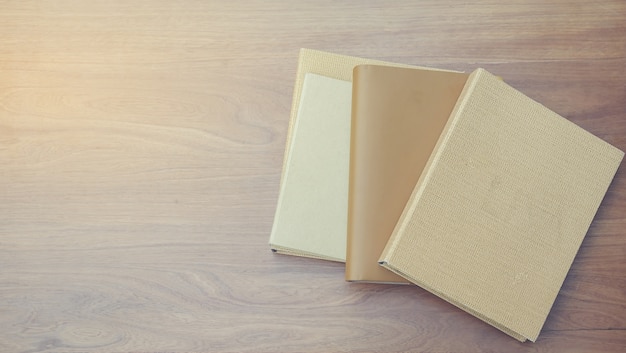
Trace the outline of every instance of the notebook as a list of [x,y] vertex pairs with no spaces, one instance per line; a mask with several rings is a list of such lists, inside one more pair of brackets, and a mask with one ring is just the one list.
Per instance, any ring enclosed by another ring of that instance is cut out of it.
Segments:
[[346,244],[350,126],[351,115],[349,102],[351,98],[351,83],[309,73],[305,75],[297,116],[293,130],[293,137],[280,190],[270,241],[272,247],[276,252],[345,262]]
[[583,239],[623,157],[624,153],[522,94],[483,69],[479,69],[471,74],[440,137],[380,258],[380,263],[385,267],[520,340],[536,340]]
[[405,279],[379,266],[378,260],[444,127],[469,75],[464,73],[450,72],[371,65],[358,65],[353,72],[353,93],[348,230],[348,248],[346,270],[346,280],[353,281],[408,283]]

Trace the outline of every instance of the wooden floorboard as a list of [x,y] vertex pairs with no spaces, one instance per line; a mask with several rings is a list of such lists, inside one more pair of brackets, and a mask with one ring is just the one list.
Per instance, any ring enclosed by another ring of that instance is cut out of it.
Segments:
[[424,66],[470,71],[483,66],[534,99],[619,148],[626,151],[626,2],[620,0],[590,1],[388,1],[130,1],[28,0],[0,2],[0,352],[231,352],[294,351],[305,352],[359,351],[626,352],[626,171],[622,165],[601,206],[536,343],[521,343],[415,286],[345,283],[343,264],[272,254],[267,244],[277,200],[298,50],[302,47]]

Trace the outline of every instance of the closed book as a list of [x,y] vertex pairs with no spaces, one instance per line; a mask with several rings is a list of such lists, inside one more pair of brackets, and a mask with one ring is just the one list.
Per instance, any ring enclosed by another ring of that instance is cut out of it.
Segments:
[[535,341],[538,336],[583,239],[624,155],[621,151],[529,98],[483,69],[477,69],[469,78],[380,258],[383,266],[518,339]]
[[379,266],[378,260],[444,127],[469,75],[462,73],[373,65],[359,65],[354,69],[353,78],[349,206],[348,211],[348,235],[346,273],[346,281],[357,281],[397,283],[407,283],[407,280]]
[[309,73],[305,75],[296,122],[293,128],[294,139],[290,145],[283,182],[281,186],[270,241],[271,246],[275,251],[288,254],[319,258],[336,261],[345,262],[346,242],[348,183],[350,115],[350,105],[345,103],[351,100],[351,83]]

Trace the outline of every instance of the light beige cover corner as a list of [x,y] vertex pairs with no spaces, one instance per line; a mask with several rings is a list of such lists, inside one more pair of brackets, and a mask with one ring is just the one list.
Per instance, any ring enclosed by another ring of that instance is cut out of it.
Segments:
[[[418,67],[403,64],[387,62],[378,60],[343,55],[305,48],[300,48],[298,64],[292,100],[292,104],[288,129],[283,165],[283,176],[287,163],[287,159],[290,148],[289,147],[293,139],[292,132],[300,102],[300,97],[302,93],[304,78],[307,73],[311,73],[324,76],[335,79],[352,82],[352,76],[354,67],[362,64],[370,64],[401,67]],[[431,70],[444,71],[446,70],[431,69]],[[346,102],[348,105],[352,102]]]
[[345,261],[346,243],[350,125],[350,108],[351,92],[351,83],[313,74],[306,74],[296,120],[293,130],[294,141],[291,143],[270,239],[270,246],[277,251],[289,254],[319,258],[337,261]]
[[621,151],[532,100],[484,70],[479,69],[471,75],[423,173],[380,259],[384,266],[520,340],[536,340],[582,241],[624,155]]

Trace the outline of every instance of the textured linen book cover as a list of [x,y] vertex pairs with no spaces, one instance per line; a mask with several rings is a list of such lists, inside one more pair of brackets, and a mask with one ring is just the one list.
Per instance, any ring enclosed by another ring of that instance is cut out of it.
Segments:
[[407,280],[379,266],[378,260],[444,127],[469,75],[462,73],[370,65],[359,65],[353,71],[353,94],[348,225],[348,239],[346,273],[346,280],[376,282],[408,282]]
[[529,98],[480,68],[471,75],[380,259],[382,265],[448,301],[520,340],[536,340],[583,239],[623,157],[624,153]]
[[304,82],[296,123],[293,130],[294,141],[290,144],[290,151],[280,192],[270,240],[270,244],[276,251],[337,261],[345,261],[346,244],[348,182],[349,157],[350,105],[345,103],[351,101],[351,83],[313,74],[306,74]]
[[[299,59],[296,79],[294,87],[293,98],[281,178],[281,194],[287,177],[286,172],[292,160],[297,162],[300,158],[289,158],[293,150],[292,146],[299,138],[295,133],[300,114],[300,105],[304,102],[322,107],[326,104],[326,98],[317,94],[303,98],[305,77],[309,74],[315,74],[342,81],[349,86],[351,92],[352,71],[356,65],[370,63],[395,66],[410,67],[405,65],[342,55],[307,49],[301,49]],[[307,220],[297,223],[304,218],[299,215],[294,215],[294,211],[286,212],[276,212],[276,216],[282,220],[274,222],[274,226],[282,229],[273,229],[270,238],[270,249],[280,253],[301,256],[313,257],[341,261],[345,261],[345,245],[336,249],[343,249],[343,253],[340,257],[337,250],[332,251],[320,250],[311,251],[312,244],[305,246],[301,242],[323,241],[329,236],[321,235],[303,240],[310,235],[311,229],[303,231],[298,229],[306,229],[315,221],[322,223],[330,221],[319,212],[313,212],[313,208],[318,209],[327,207],[322,202],[311,207]],[[310,124],[300,128],[306,136],[308,128],[323,129],[333,135],[337,133],[335,126],[328,115],[308,116],[313,120]],[[351,110],[351,93],[340,101],[337,96],[332,98],[338,111]],[[331,204],[341,203],[341,198],[346,197],[348,191],[346,183],[344,189],[334,195],[328,195],[327,202]],[[347,173],[349,164],[341,152],[327,157],[329,163],[345,162],[345,172]],[[347,205],[340,215],[332,218],[334,223],[328,229],[335,229],[341,226],[336,221],[342,217],[347,217]],[[299,203],[312,203],[313,193],[301,193]],[[349,128],[340,139],[347,144],[349,150],[350,133]],[[320,142],[316,143],[311,142],[311,147],[313,151],[324,145]],[[287,232],[283,226],[284,222],[289,222],[293,231]],[[321,168],[313,173],[328,173]],[[347,228],[344,226],[343,237],[345,242]],[[318,184],[316,189],[327,188],[322,184]],[[279,194],[279,208],[283,196]],[[326,248],[332,244],[316,246]],[[336,174],[336,178],[342,178],[342,174]]]

